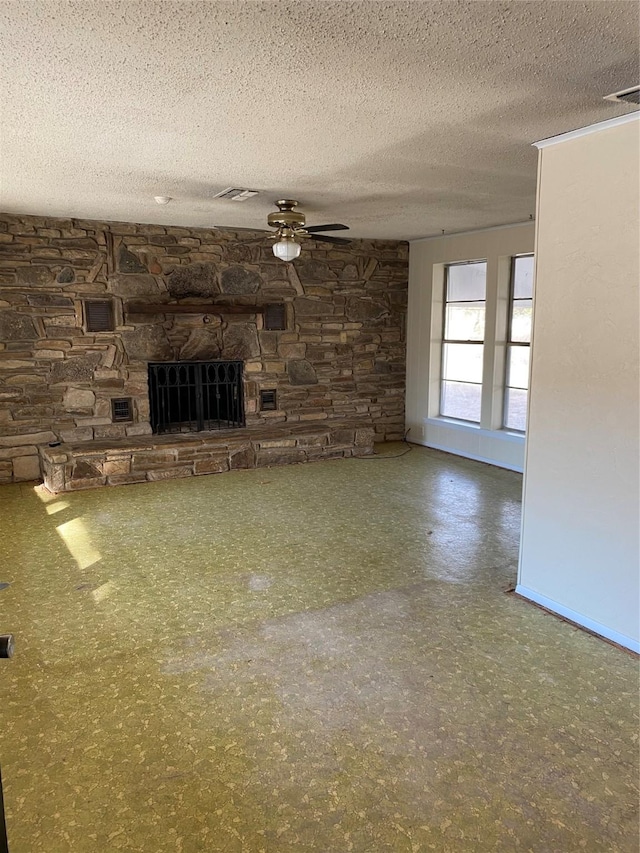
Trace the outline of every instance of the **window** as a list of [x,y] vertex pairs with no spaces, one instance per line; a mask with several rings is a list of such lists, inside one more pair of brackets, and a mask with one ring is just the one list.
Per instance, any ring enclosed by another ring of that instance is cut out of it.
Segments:
[[481,406],[486,305],[486,260],[448,265],[445,271],[444,327],[442,351],[440,414],[446,417],[479,423],[481,415]]
[[525,432],[527,406],[532,318],[533,277],[534,255],[515,256],[512,260],[511,277],[509,323],[507,339],[506,368],[503,424],[505,428]]

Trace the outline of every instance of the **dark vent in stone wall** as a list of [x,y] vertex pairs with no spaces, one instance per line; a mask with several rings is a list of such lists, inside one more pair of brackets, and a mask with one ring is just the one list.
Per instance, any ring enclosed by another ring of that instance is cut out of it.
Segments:
[[132,402],[131,398],[112,398],[111,402],[112,408],[112,421],[115,422],[132,421]]
[[260,390],[260,407],[261,411],[276,410],[277,408],[276,390]]
[[112,301],[104,299],[96,300],[85,300],[84,305],[86,324],[87,331],[93,331],[97,332],[114,330],[114,322]]
[[273,304],[266,304],[264,311],[264,328],[267,330],[282,330],[286,329],[286,307],[284,303],[275,303]]

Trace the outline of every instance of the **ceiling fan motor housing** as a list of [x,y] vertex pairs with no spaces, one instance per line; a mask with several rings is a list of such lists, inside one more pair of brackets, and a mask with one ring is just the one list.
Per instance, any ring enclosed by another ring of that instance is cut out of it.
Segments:
[[289,228],[294,230],[304,228],[306,220],[305,215],[301,212],[292,210],[299,203],[293,200],[283,199],[275,202],[279,210],[268,215],[267,219],[269,226],[276,228]]

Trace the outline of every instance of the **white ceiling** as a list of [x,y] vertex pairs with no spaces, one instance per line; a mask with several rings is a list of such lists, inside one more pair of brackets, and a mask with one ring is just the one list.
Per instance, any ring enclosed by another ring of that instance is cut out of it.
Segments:
[[[638,83],[638,2],[557,2],[376,2],[305,0],[171,2],[167,0],[3,0],[0,6],[1,107],[0,207],[3,211],[201,226],[263,227],[275,198],[299,198],[310,223],[343,221],[355,237],[411,238],[527,220],[534,211],[536,158],[533,141],[632,111],[632,107],[602,101],[603,95]],[[229,186],[256,188],[261,195],[243,203],[212,199],[213,194]],[[175,197],[163,208],[153,201],[155,194]]]

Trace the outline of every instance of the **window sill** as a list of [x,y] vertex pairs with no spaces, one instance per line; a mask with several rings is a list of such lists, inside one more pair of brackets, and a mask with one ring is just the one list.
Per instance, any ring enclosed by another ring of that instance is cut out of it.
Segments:
[[425,423],[437,425],[449,425],[455,427],[477,431],[481,430],[479,423],[471,421],[460,420],[445,416],[438,416],[425,419]]

